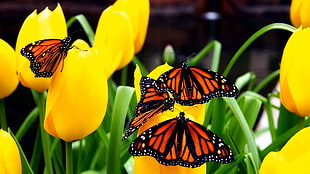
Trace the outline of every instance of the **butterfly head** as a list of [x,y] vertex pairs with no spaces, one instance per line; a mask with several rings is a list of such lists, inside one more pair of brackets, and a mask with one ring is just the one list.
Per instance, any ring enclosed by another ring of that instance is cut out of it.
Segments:
[[64,45],[60,47],[61,50],[66,52],[70,49],[74,47],[71,46],[71,37],[67,37],[62,40],[63,44]]
[[165,99],[164,100],[164,105],[165,103],[163,110],[169,110],[167,109],[172,110],[174,108],[175,100],[172,98],[167,98]]
[[187,69],[189,68],[188,63],[187,65],[186,61],[183,61],[182,64],[182,68]]

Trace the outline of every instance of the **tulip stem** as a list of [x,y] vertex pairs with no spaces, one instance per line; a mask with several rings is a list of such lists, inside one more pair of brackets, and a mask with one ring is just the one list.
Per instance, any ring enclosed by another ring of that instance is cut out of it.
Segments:
[[65,142],[66,158],[66,174],[73,174],[73,170],[72,159],[72,142]]
[[128,70],[128,66],[124,66],[126,67],[122,68],[121,73],[121,86],[126,86],[127,84]]
[[0,99],[0,118],[1,128],[6,131],[8,130],[7,128],[7,124],[5,111],[5,107],[4,100],[2,99]]
[[53,174],[53,170],[52,166],[50,150],[50,141],[49,136],[45,130],[44,128],[45,110],[45,92],[36,92],[33,90],[32,89],[32,93],[36,93],[38,94],[33,94],[34,96],[37,95],[37,104],[39,111],[40,129],[42,140],[42,144],[44,157],[46,172],[48,174]]

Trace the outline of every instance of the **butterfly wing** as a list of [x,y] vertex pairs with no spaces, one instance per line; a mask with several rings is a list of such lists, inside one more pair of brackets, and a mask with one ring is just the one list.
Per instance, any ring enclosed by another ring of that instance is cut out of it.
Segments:
[[151,156],[155,158],[159,163],[166,165],[178,165],[178,151],[177,153],[178,145],[176,139],[178,128],[178,122],[177,117],[160,123],[152,127],[145,131],[134,140],[131,144],[129,149],[129,153],[135,156]]
[[63,62],[66,56],[67,56],[67,52],[70,48],[70,39],[69,37],[62,40],[58,39],[49,39],[41,40],[31,43],[22,48],[20,53],[30,61],[30,67],[32,71],[35,75],[35,77],[51,77],[61,63],[63,67]]
[[189,150],[187,151],[183,150],[182,153],[181,157],[183,158],[188,156],[192,156],[196,161],[203,162],[207,162],[212,161],[225,164],[232,162],[234,158],[233,154],[230,148],[214,133],[203,126],[197,123],[190,120],[187,120],[185,125],[186,143],[184,143],[184,148],[182,144],[182,149],[184,149],[188,148]]
[[197,123],[186,119],[183,112],[181,112],[179,117],[165,121],[154,126],[144,132],[133,141],[129,149],[129,153],[135,156],[152,156],[160,163],[166,165],[178,165],[186,167],[191,167],[193,168],[201,166],[205,162],[213,161],[221,163],[230,163],[234,158],[232,152],[226,144],[217,136],[214,133]]
[[123,138],[123,140],[127,138],[129,136],[137,129],[141,126],[153,116],[165,111],[169,109],[172,109],[174,105],[174,99],[170,98],[168,93],[166,92],[162,92],[158,90],[154,87],[155,80],[152,79],[148,77],[142,77],[141,82],[140,80],[141,93],[141,97],[139,102],[136,107],[134,117],[130,122],[128,127]]
[[223,76],[217,73],[210,70],[194,67],[189,67],[184,61],[182,67],[172,69],[164,73],[158,78],[156,87],[160,90],[163,91],[167,90],[172,93],[177,103],[190,106],[192,105],[206,103],[211,99],[217,97],[231,97],[238,96],[239,92],[236,86],[231,82]]

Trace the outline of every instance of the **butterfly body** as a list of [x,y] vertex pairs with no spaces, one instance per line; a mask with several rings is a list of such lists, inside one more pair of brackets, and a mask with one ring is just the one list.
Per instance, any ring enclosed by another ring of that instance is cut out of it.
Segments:
[[129,136],[136,130],[152,117],[158,114],[167,110],[172,110],[173,107],[175,102],[172,98],[170,98],[168,93],[157,90],[154,85],[155,81],[155,80],[148,77],[142,77],[140,81],[141,95],[140,101],[137,105],[135,110],[134,117],[130,122],[128,128],[125,133],[123,140],[127,138]]
[[71,45],[71,37],[67,37],[63,39],[49,39],[41,40],[34,42],[31,43],[22,48],[20,52],[25,57],[30,61],[30,67],[32,71],[35,75],[35,77],[43,77],[47,78],[51,77],[56,70],[60,63],[63,68],[64,60],[67,55],[68,50],[72,48]]
[[129,153],[135,156],[152,156],[160,163],[166,165],[178,165],[186,167],[198,167],[204,163],[209,161],[213,161],[226,164],[234,160],[232,152],[226,144],[215,134],[201,125],[186,118],[185,117],[183,112],[181,112],[179,117],[174,118],[160,123],[150,128],[137,137],[131,145],[129,149]]
[[232,97],[236,96],[240,93],[237,88],[233,83],[229,81],[223,76],[217,73],[210,70],[196,67],[192,67],[188,66],[184,61],[182,67],[174,68],[160,75],[156,82],[156,86],[158,90],[163,91],[167,91],[171,92],[176,102],[182,105],[192,106],[192,105],[205,103],[213,98],[218,97]]

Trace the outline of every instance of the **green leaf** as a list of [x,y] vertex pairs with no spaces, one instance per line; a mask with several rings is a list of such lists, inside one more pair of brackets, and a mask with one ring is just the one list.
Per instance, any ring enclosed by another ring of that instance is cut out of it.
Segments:
[[228,164],[225,164],[221,165],[221,167],[217,170],[213,173],[216,174],[231,174],[236,173],[236,169],[237,165],[238,165],[244,160],[244,156],[243,155],[239,155],[237,156],[236,156],[233,162]]
[[281,104],[280,109],[280,113],[279,113],[277,135],[278,136],[282,134],[296,125],[298,125],[300,123],[303,125],[300,125],[300,129],[304,127],[304,125],[303,124],[305,119],[303,117],[299,117],[299,116],[289,111]]
[[256,80],[256,75],[252,72],[248,72],[238,77],[235,83],[239,90],[240,90],[246,86],[246,85],[251,83],[251,82]]
[[261,163],[261,162],[254,138],[253,134],[246,120],[244,115],[241,110],[236,101],[234,98],[223,98],[231,109],[235,116],[241,128],[243,134],[245,138],[249,153],[252,153],[254,161],[254,167],[256,171],[257,174],[258,172],[259,167]]
[[212,63],[210,69],[213,71],[218,71],[218,69],[220,58],[221,50],[222,46],[221,43],[215,40],[213,40],[204,47],[196,56],[191,59],[188,60],[188,64],[191,66],[195,66],[196,65],[210,52],[212,48],[214,48],[212,58]]
[[85,171],[80,174],[101,174],[103,173],[93,170],[87,170],[89,171]]
[[145,76],[149,73],[147,69],[146,68],[138,58],[139,57],[134,56],[132,63],[134,64],[134,66],[138,65],[143,76]]
[[287,30],[285,31],[293,32],[297,29],[292,26],[284,23],[272,23],[274,24],[270,24],[262,28],[256,32],[245,42],[243,44],[238,50],[235,54],[231,59],[225,70],[223,74],[225,76],[227,76],[231,69],[235,63],[239,58],[242,53],[247,49],[249,45],[253,42],[259,37],[267,32],[271,30],[278,29]]
[[108,150],[107,171],[107,173],[119,174],[122,166],[120,166],[120,157],[121,153],[120,152],[122,140],[122,135],[124,127],[125,120],[131,98],[134,92],[134,88],[124,86],[120,86],[117,88],[114,106],[112,115],[111,126],[111,132],[109,145]]

